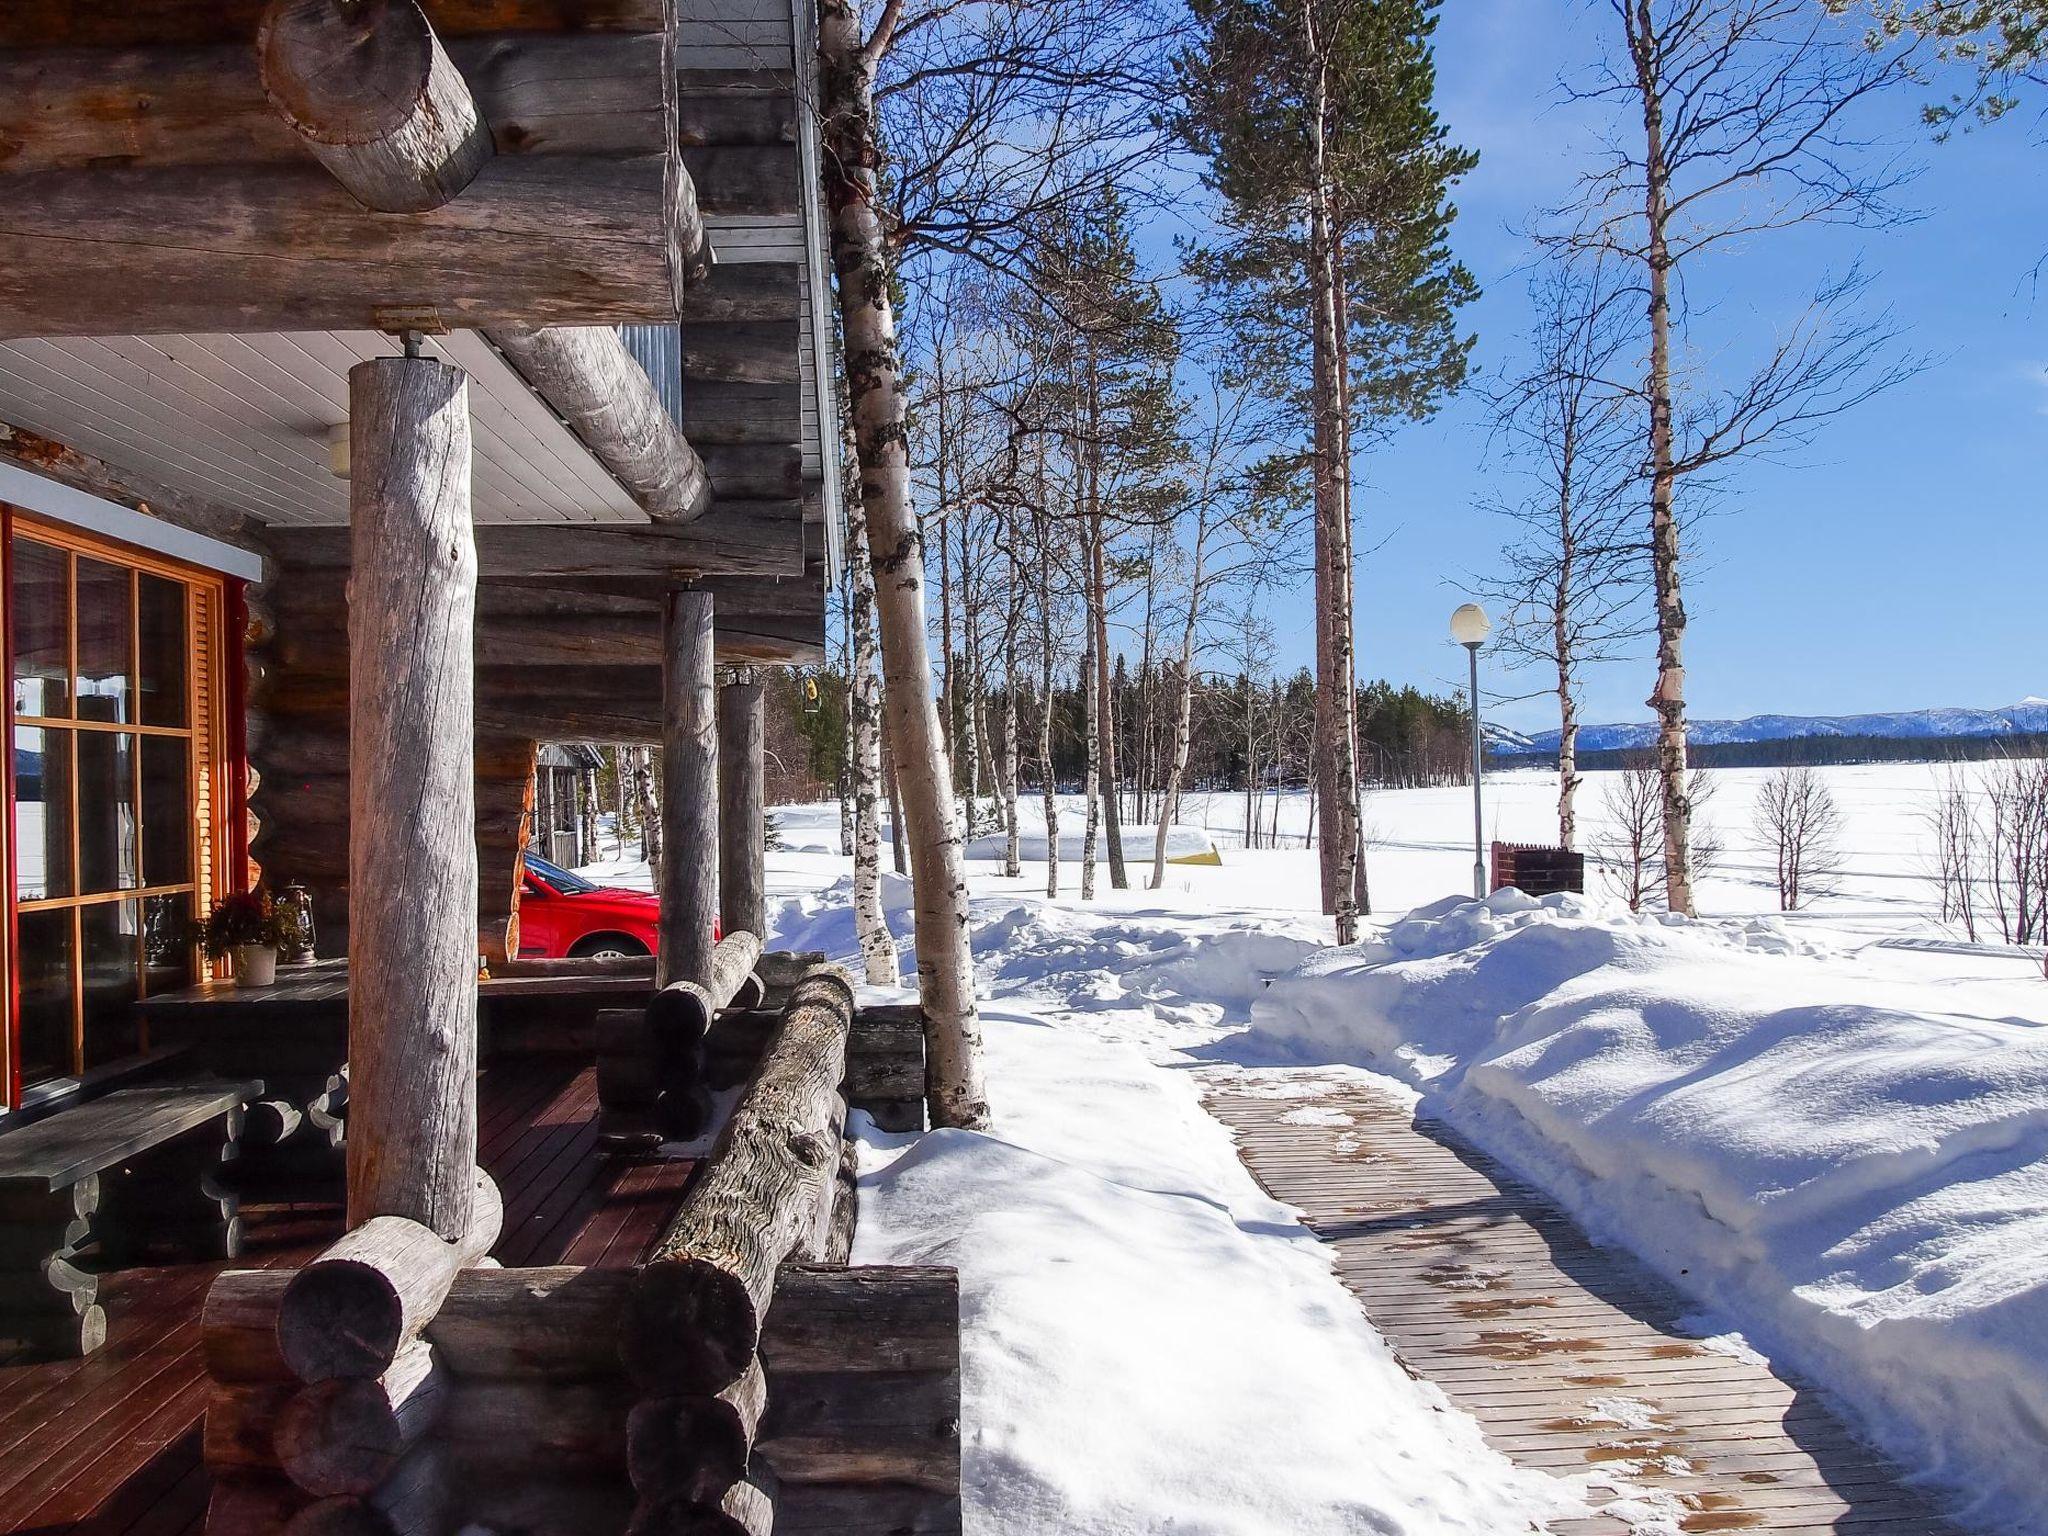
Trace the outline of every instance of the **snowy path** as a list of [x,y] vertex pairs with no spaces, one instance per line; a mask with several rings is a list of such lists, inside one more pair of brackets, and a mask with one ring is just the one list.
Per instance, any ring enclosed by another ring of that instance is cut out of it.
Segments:
[[1853,1440],[1818,1395],[1780,1379],[1753,1353],[1700,1340],[1684,1326],[1688,1303],[1644,1266],[1618,1250],[1594,1247],[1556,1205],[1433,1122],[1415,1122],[1410,1092],[1316,1072],[1227,1068],[1205,1071],[1209,1108],[1238,1134],[1241,1156],[1270,1195],[1303,1210],[1309,1227],[1336,1249],[1338,1273],[1401,1359],[1478,1419],[1491,1445],[1521,1465],[1561,1474],[1592,1472],[1588,1496],[1604,1513],[1554,1522],[1556,1536],[1740,1530],[1781,1536],[1853,1526],[1861,1536],[1939,1536],[1949,1530],[1878,1454]]

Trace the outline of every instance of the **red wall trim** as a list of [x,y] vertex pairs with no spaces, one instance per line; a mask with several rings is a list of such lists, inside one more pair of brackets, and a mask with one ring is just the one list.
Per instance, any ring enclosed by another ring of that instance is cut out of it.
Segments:
[[0,733],[5,739],[4,770],[0,770],[0,816],[5,816],[4,898],[6,955],[5,1044],[6,1075],[0,1089],[8,1109],[20,1105],[19,1014],[20,1007],[18,910],[14,812],[16,800],[13,691],[14,659],[12,604],[13,507],[0,502],[0,675]]

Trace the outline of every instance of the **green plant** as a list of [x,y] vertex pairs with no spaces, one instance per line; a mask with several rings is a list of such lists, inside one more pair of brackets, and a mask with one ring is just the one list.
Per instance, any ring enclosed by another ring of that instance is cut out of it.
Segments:
[[267,888],[259,887],[254,890],[229,894],[213,907],[199,933],[199,941],[208,958],[218,960],[228,956],[239,947],[253,945],[280,948],[289,936],[285,917],[276,906]]

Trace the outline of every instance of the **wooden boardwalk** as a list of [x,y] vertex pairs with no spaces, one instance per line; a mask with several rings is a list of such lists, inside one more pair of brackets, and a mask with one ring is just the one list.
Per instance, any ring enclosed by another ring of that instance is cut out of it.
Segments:
[[[1807,1536],[1839,1531],[1865,1536],[1950,1536],[1951,1530],[1881,1455],[1854,1439],[1815,1393],[1753,1361],[1710,1349],[1676,1331],[1676,1320],[1697,1308],[1630,1255],[1591,1244],[1554,1202],[1436,1124],[1418,1121],[1392,1096],[1358,1084],[1312,1098],[1257,1096],[1237,1075],[1210,1079],[1209,1108],[1236,1132],[1244,1161],[1269,1194],[1302,1210],[1310,1227],[1337,1250],[1337,1272],[1412,1373],[1431,1381],[1479,1421],[1491,1445],[1518,1463],[1566,1475],[1599,1474],[1668,1499],[1682,1531]],[[1635,1528],[1614,1514],[1555,1523],[1557,1536],[1618,1536]],[[1594,1484],[1593,1502],[1616,1496],[1614,1485]]]
[[[209,1492],[197,1445],[205,1384],[199,1349],[198,1311],[212,1277],[227,1264],[213,1263],[139,1268],[108,1273],[100,1291],[110,1319],[107,1346],[84,1360],[0,1364],[0,1533],[63,1532],[70,1536],[197,1536]],[[637,1261],[654,1242],[676,1205],[692,1164],[684,1162],[619,1163],[598,1155],[594,1069],[524,1061],[488,1069],[480,1080],[481,1160],[498,1181],[505,1203],[505,1228],[493,1255],[510,1267],[559,1263],[619,1267]],[[338,1210],[251,1209],[245,1253],[235,1268],[298,1264],[341,1231]]]

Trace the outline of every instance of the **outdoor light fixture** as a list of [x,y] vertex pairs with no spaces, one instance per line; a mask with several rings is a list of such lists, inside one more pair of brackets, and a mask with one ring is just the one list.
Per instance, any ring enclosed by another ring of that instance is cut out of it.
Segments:
[[326,440],[330,471],[334,476],[345,480],[349,478],[351,466],[350,453],[350,423],[343,422],[327,429]]
[[1470,662],[1470,699],[1474,816],[1474,850],[1473,893],[1476,900],[1487,896],[1483,837],[1482,780],[1483,756],[1478,673],[1478,652],[1490,635],[1491,625],[1485,610],[1475,602],[1458,606],[1451,617],[1450,629],[1453,640],[1467,649]]

